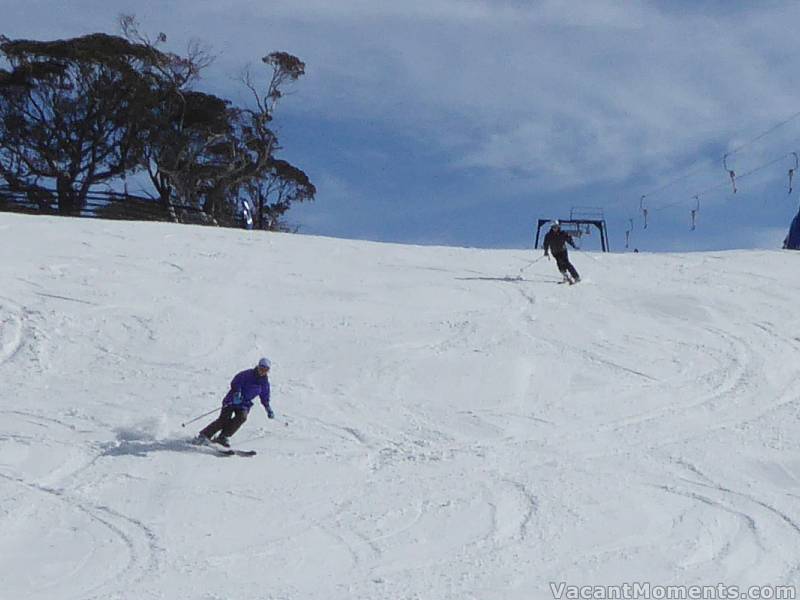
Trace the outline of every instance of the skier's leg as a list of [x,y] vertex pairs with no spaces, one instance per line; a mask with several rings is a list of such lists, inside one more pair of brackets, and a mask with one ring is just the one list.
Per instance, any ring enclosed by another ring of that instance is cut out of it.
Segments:
[[570,263],[569,266],[569,271],[572,276],[573,280],[578,281],[580,280],[580,277],[577,271],[574,266]]
[[565,254],[560,252],[558,253],[553,253],[553,256],[556,261],[557,267],[559,271],[563,273],[567,268],[565,262]]
[[561,252],[553,254],[553,255],[556,260],[557,266],[563,277],[565,281],[571,281],[567,273],[569,269],[569,263],[566,252]]
[[215,434],[222,430],[231,418],[232,408],[226,406],[221,409],[219,417],[205,428],[199,432],[200,435],[208,439],[212,438]]
[[570,273],[574,281],[579,281],[580,277],[576,269],[569,260],[567,252],[564,254],[566,266]]
[[235,434],[246,420],[249,412],[246,409],[238,408],[233,409],[234,415],[226,423],[220,434],[220,438],[228,438]]

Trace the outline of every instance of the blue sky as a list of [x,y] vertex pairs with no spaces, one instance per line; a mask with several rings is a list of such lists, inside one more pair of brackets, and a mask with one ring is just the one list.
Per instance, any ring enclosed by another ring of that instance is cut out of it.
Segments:
[[[285,157],[305,170],[318,187],[317,202],[291,210],[288,218],[307,233],[410,243],[517,248],[531,246],[536,218],[567,217],[572,206],[602,206],[607,218],[612,249],[624,251],[625,231],[634,218],[631,246],[644,251],[777,247],[797,209],[799,192],[788,195],[788,169],[795,165],[790,153],[800,150],[800,116],[729,157],[732,168],[742,174],[777,158],[777,163],[740,180],[734,196],[721,163],[722,156],[800,111],[797,91],[800,87],[800,2],[712,2],[407,0],[403,2],[355,0],[182,0],[167,2],[0,0],[0,32],[10,37],[48,39],[101,31],[115,33],[118,13],[135,13],[145,32],[166,32],[169,49],[180,51],[193,38],[206,42],[217,57],[199,87],[244,103],[246,96],[234,79],[243,66],[276,49],[291,52],[307,62],[307,73],[278,107],[277,120]],[[643,230],[638,198],[689,172],[690,176],[647,198],[648,228]],[[689,229],[694,194],[718,186],[701,196],[696,231]],[[582,246],[596,249],[597,237],[588,237]]]

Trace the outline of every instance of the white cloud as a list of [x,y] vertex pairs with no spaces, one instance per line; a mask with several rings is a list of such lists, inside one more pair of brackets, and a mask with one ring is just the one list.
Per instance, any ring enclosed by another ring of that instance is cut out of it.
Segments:
[[[403,2],[366,0],[242,0],[190,2],[186,0],[167,5],[147,0],[135,7],[147,30],[165,29],[177,44],[196,36],[207,39],[222,56],[209,76],[222,86],[232,87],[227,78],[230,72],[276,48],[293,52],[307,62],[307,76],[296,88],[296,96],[280,109],[331,119],[360,119],[448,150],[453,167],[474,167],[517,173],[551,189],[594,182],[618,182],[630,177],[667,172],[709,143],[729,144],[744,139],[797,110],[796,93],[800,77],[794,61],[800,48],[793,24],[800,19],[800,4],[780,2],[714,12],[686,1],[682,12],[672,2],[668,13],[659,3],[604,0],[585,2],[502,0],[407,0]],[[107,14],[107,29],[113,29],[114,15],[128,9],[122,2],[76,2],[95,9],[93,25]],[[26,18],[43,28],[49,16],[28,11]],[[49,23],[55,36],[63,23]]]
[[298,90],[301,101],[295,105],[334,118],[347,116],[379,121],[399,130],[414,131],[427,143],[437,143],[453,152],[453,165],[505,169],[525,174],[553,187],[599,181],[619,181],[639,172],[658,172],[710,142],[726,143],[736,132],[755,132],[796,109],[793,91],[799,82],[793,63],[774,59],[798,53],[798,45],[786,19],[800,17],[800,8],[779,5],[733,14],[698,15],[664,14],[654,4],[618,2],[568,3],[417,1],[399,3],[356,1],[330,3],[320,1],[280,2],[252,11],[271,23],[270,31],[293,44],[309,65],[307,79]]

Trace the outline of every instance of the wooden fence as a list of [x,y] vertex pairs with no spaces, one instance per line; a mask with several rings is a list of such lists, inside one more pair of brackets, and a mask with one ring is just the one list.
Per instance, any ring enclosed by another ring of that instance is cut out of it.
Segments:
[[69,216],[91,218],[150,221],[165,221],[196,224],[235,226],[241,225],[235,217],[221,222],[197,207],[172,203],[168,205],[160,200],[128,194],[96,191],[88,194],[82,206],[75,209],[59,206],[57,191],[41,187],[22,189],[15,189],[8,186],[0,185],[0,211],[32,214]]

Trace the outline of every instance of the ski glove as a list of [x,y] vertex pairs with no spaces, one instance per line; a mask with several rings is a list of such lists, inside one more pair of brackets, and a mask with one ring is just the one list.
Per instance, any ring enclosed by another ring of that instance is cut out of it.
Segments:
[[274,413],[271,408],[267,408],[267,415],[269,419],[274,419]]

